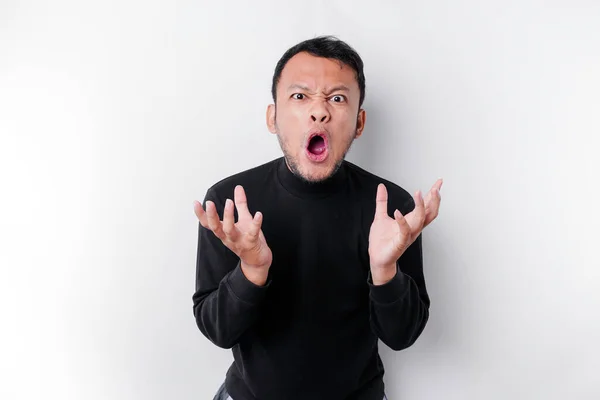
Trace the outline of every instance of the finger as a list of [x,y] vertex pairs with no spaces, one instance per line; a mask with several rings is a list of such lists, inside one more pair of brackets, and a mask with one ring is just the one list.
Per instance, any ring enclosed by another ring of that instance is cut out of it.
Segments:
[[205,212],[203,208],[201,203],[197,201],[194,201],[194,210],[197,217],[200,223],[203,227],[208,229],[209,228],[208,224],[208,220]]
[[428,226],[437,217],[439,213],[439,202],[436,204],[432,204],[427,210],[426,217],[424,222],[424,226]]
[[427,209],[427,207],[429,203],[437,199],[440,200],[441,196],[440,192],[443,181],[442,179],[438,179],[431,188],[429,192],[427,194],[425,198],[425,205]]
[[415,209],[412,211],[415,212],[416,218],[419,223],[419,228],[422,228],[423,222],[424,224],[426,214],[425,211],[425,206],[423,197],[422,193],[419,189],[415,196]]
[[400,230],[400,234],[402,237],[409,238],[411,237],[411,229],[406,219],[399,210],[395,210],[394,214],[394,218],[398,225]]
[[433,188],[430,195],[428,195],[429,200],[426,204],[426,216],[424,226],[426,226],[432,222],[436,218],[438,214],[441,200],[441,196],[437,188]]
[[251,215],[248,208],[246,195],[245,191],[241,185],[237,185],[234,190],[234,195],[235,207],[237,208],[240,219],[241,219],[243,215],[244,218],[250,217],[251,219]]
[[222,230],[222,224],[217,213],[215,204],[211,201],[206,201],[206,208],[207,208],[206,212],[208,219],[208,223],[209,227],[218,238],[222,240],[225,238],[224,232]]
[[423,228],[426,216],[425,206],[421,191],[419,189],[414,196],[415,207],[410,213],[405,216],[405,218],[411,229],[412,234],[415,234],[421,231]]
[[428,201],[432,200],[436,197],[440,197],[440,191],[443,183],[443,179],[440,178],[433,184],[426,197],[425,202],[427,206]]
[[433,186],[428,192],[424,199],[425,206],[426,210],[427,208],[432,201],[436,196],[436,190]]
[[249,240],[254,241],[258,240],[259,235],[261,231],[261,229],[263,217],[261,212],[256,212],[249,229],[248,232]]
[[232,199],[226,199],[224,210],[223,219],[223,231],[228,238],[234,242],[237,238],[237,230],[235,226],[234,215],[234,205]]
[[387,204],[388,198],[388,194],[386,188],[384,184],[379,184],[377,189],[376,202],[375,218],[388,217]]

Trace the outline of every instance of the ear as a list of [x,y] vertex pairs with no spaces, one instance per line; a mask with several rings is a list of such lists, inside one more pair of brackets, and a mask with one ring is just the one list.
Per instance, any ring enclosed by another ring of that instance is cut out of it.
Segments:
[[357,138],[361,136],[363,132],[366,122],[366,112],[364,109],[360,109],[357,118],[356,131],[355,138]]
[[277,134],[276,117],[276,108],[275,104],[271,104],[267,106],[266,119],[266,123],[268,128],[271,133],[276,134]]

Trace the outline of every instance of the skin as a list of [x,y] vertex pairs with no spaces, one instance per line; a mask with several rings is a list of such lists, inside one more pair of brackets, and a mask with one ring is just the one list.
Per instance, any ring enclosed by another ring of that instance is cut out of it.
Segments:
[[[277,88],[277,102],[267,107],[266,120],[269,131],[277,136],[289,169],[300,178],[312,182],[322,181],[334,174],[342,163],[354,140],[362,135],[366,119],[366,111],[359,108],[360,93],[354,70],[338,61],[318,57],[302,52],[291,58],[283,69]],[[440,191],[443,181],[438,179],[424,198],[419,190],[414,195],[416,208],[404,217],[397,209],[391,218],[387,213],[388,194],[384,185],[380,184],[375,195],[376,209],[369,236],[369,252],[372,277],[374,285],[381,285],[390,281],[397,272],[396,262],[419,235],[438,215],[441,200]],[[272,254],[261,229],[262,215],[259,211],[253,216],[249,213],[245,191],[240,185],[234,190],[234,200],[226,199],[223,221],[220,221],[214,203],[208,200],[205,211],[199,201],[194,201],[194,210],[202,226],[210,230],[230,249],[240,258],[243,274],[253,283],[260,286],[265,285],[272,260]],[[310,133],[315,130],[324,131],[328,138],[328,157],[322,162],[311,161],[305,153]],[[234,206],[238,212],[238,222],[234,224]]]
[[[307,181],[316,182],[326,179],[338,169],[354,140],[362,135],[366,119],[366,111],[359,108],[360,92],[353,69],[334,60],[316,57],[302,51],[292,57],[283,69],[277,88],[277,103],[268,105],[266,119],[268,130],[277,136],[288,166],[293,173]],[[306,156],[305,151],[311,130],[320,130],[327,133],[329,153],[325,162],[315,163]]]
[[396,209],[392,218],[387,213],[387,190],[383,184],[378,185],[376,200],[376,210],[373,222],[370,229],[369,240],[369,252],[372,277],[374,285],[385,284],[393,278],[397,272],[396,262],[406,250],[417,238],[424,228],[428,225],[438,216],[441,198],[440,190],[443,183],[443,179],[438,179],[424,198],[420,190],[416,191],[414,196],[415,202],[415,209],[404,216]]

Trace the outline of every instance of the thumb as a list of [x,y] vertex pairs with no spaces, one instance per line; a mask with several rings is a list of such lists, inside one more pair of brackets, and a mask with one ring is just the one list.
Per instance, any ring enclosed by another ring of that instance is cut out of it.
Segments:
[[386,188],[384,184],[379,184],[377,190],[376,200],[375,219],[386,217],[388,217],[387,206],[388,198],[388,194]]

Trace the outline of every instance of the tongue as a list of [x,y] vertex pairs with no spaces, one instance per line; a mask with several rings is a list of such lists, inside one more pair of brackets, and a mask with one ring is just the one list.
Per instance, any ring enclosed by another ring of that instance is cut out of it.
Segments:
[[311,153],[318,155],[322,154],[326,149],[325,143],[322,137],[316,136],[318,137],[315,137],[311,140],[308,148]]

